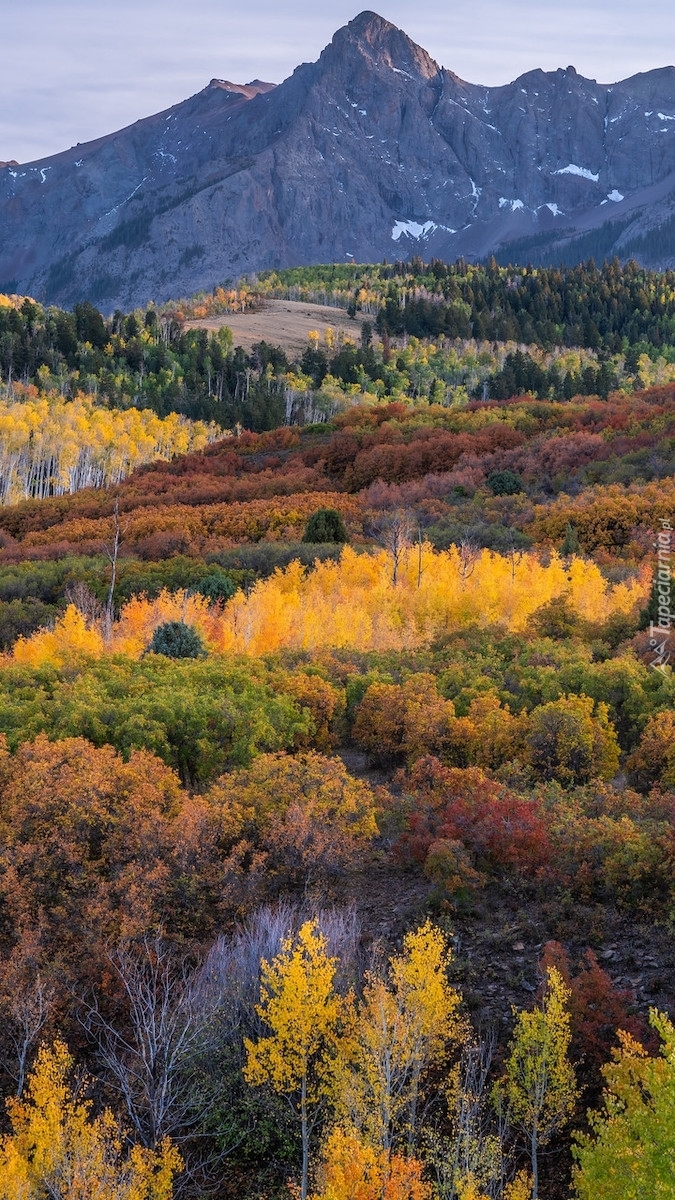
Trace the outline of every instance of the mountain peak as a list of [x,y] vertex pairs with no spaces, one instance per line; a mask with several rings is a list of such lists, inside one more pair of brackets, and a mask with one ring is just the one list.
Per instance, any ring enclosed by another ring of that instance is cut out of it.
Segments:
[[373,11],[365,10],[335,33],[329,48],[343,55],[351,48],[356,49],[374,66],[383,66],[404,75],[416,75],[426,79],[436,76],[439,70],[438,65],[424,49],[418,45],[402,30]]
[[364,10],[345,26],[358,37],[367,37],[384,33],[399,32],[396,26],[372,10]]
[[221,280],[270,268],[352,260],[368,263],[395,256],[480,259],[493,252],[555,262],[583,260],[591,254],[647,257],[669,267],[675,260],[671,227],[675,201],[675,70],[665,67],[609,86],[586,80],[572,68],[530,72],[501,87],[485,88],[463,81],[439,65],[402,30],[372,10],[363,11],[336,33],[317,62],[302,65],[276,88],[257,79],[244,84],[216,78],[196,96],[121,131],[40,162],[0,168],[0,292],[28,294],[70,306],[84,297],[109,311],[210,288]]

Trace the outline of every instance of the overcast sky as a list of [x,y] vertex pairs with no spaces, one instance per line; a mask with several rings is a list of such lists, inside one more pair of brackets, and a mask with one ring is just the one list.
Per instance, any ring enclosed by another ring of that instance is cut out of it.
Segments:
[[[0,70],[0,160],[30,161],[109,132],[166,107],[200,90],[213,76],[244,82],[256,77],[280,83],[300,62],[315,60],[336,29],[362,11],[358,4],[335,0],[329,5],[305,0],[0,0],[1,65]],[[404,29],[440,63],[473,83],[502,84],[537,66],[549,69],[574,65],[580,73],[607,83],[675,60],[675,6],[671,0],[481,0],[382,0],[375,10]]]

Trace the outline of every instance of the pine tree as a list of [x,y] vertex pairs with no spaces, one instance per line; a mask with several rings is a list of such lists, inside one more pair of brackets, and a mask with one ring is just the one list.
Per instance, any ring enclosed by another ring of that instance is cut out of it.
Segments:
[[204,656],[205,652],[202,640],[198,632],[192,627],[181,621],[171,621],[158,626],[153,635],[149,648],[150,652],[172,658],[199,658]]
[[581,550],[577,529],[574,524],[568,522],[565,531],[564,539],[560,551],[564,558],[580,554]]
[[337,510],[324,508],[318,510],[309,517],[302,540],[306,543],[332,543],[343,544],[348,541],[348,537],[342,516]]

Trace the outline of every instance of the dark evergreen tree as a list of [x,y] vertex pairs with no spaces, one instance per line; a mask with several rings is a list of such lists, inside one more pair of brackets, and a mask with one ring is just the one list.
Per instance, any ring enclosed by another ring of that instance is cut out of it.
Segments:
[[195,589],[200,595],[214,604],[220,601],[227,601],[236,593],[237,587],[230,577],[223,572],[214,572],[201,579]]
[[566,527],[564,539],[561,548],[561,554],[564,556],[578,555],[581,550],[577,529],[574,524],[568,523]]
[[302,541],[306,543],[345,543],[349,540],[342,516],[337,510],[329,509],[320,509],[308,518]]
[[488,486],[494,495],[514,495],[524,491],[523,482],[519,474],[508,468],[491,472],[487,479]]
[[172,658],[200,658],[205,656],[206,652],[200,635],[194,628],[181,621],[171,621],[160,625],[155,631],[149,647],[150,652]]

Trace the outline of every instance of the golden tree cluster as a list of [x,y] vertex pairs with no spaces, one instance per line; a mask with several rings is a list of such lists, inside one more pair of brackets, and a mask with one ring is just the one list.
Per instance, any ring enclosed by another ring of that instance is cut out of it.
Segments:
[[0,400],[0,504],[13,504],[20,500],[73,493],[85,487],[105,487],[120,482],[133,470],[156,459],[165,459],[201,449],[224,435],[214,423],[194,422],[174,412],[162,419],[151,411],[132,408],[123,411],[96,406],[92,397],[80,394],[74,401],[40,394],[32,387],[20,400]]

